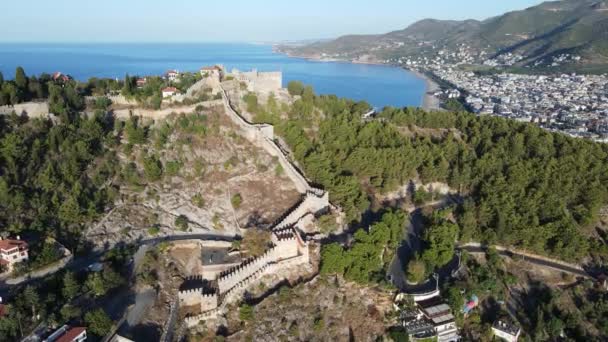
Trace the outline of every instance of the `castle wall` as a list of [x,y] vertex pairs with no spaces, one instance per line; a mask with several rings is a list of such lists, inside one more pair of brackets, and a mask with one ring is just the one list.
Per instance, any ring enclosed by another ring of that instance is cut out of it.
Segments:
[[201,302],[202,290],[200,289],[192,289],[194,290],[179,291],[178,293],[178,297],[180,305],[181,306],[190,306],[199,305]]
[[201,321],[217,318],[222,312],[226,308],[227,304],[240,300],[251,285],[259,281],[263,276],[276,274],[287,268],[295,267],[309,263],[308,253],[304,255],[299,255],[291,258],[270,263],[263,266],[257,270],[249,277],[242,279],[229,290],[223,294],[223,300],[216,308],[205,311],[200,315],[185,318],[186,326],[191,327],[196,325]]
[[10,114],[14,111],[18,115],[25,114],[30,117],[43,117],[49,115],[49,108],[47,102],[25,102],[27,103],[22,103],[11,106],[0,106],[0,114]]
[[218,298],[217,294],[203,294],[201,297],[201,312],[206,312],[210,310],[216,309],[218,306]]
[[235,77],[235,79],[246,84],[249,91],[254,91],[264,93],[276,92],[282,89],[282,72],[258,72],[255,68],[251,71],[245,71],[245,72],[233,69],[231,74]]
[[241,263],[234,263],[230,264],[210,265],[203,265],[202,268],[202,274],[201,274],[204,279],[215,279],[223,272],[227,270],[238,266]]
[[294,237],[287,239],[282,240],[278,240],[274,243],[277,245],[276,261],[287,259],[298,256],[300,249],[299,242],[294,235]]
[[315,193],[311,192],[307,192],[305,197],[301,204],[281,220],[279,222],[273,229],[280,229],[288,227],[297,223],[300,219],[308,214],[316,214],[323,211],[327,209],[329,205],[328,193],[324,192],[322,196],[319,196]]
[[277,157],[286,174],[294,183],[297,190],[301,193],[307,193],[311,188],[304,176],[298,172],[291,162],[287,159],[280,149],[273,140],[274,139],[273,126],[263,124],[257,125],[251,124],[245,121],[231,106],[225,90],[222,90],[222,94],[225,110],[227,114],[236,125],[243,131],[246,138],[255,145],[262,148],[272,156]]

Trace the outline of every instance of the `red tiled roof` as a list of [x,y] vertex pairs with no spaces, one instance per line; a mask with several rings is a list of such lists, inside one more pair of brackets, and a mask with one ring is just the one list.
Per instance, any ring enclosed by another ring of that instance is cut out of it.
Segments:
[[176,70],[169,70],[165,73],[168,74],[176,74],[179,72]]
[[77,337],[84,331],[86,331],[86,328],[82,327],[73,327],[75,328],[70,328],[67,332],[57,339],[56,342],[71,342]]
[[17,247],[22,248],[26,248],[28,247],[26,242],[21,240],[2,239],[1,241],[0,239],[0,250],[8,250],[13,249]]
[[178,91],[177,88],[173,87],[167,87],[163,89],[162,88],[162,92],[176,92]]

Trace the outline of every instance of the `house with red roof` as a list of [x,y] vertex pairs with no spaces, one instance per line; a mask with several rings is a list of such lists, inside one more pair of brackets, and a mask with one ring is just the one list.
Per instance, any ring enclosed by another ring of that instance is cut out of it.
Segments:
[[69,327],[68,325],[64,325],[49,336],[42,342],[81,342],[87,340],[86,327]]
[[206,76],[208,77],[220,79],[222,75],[223,69],[221,66],[215,65],[213,66],[206,66],[200,69],[200,72],[202,76]]
[[71,80],[73,78],[69,75],[64,74],[61,72],[56,72],[52,75],[52,79],[55,81],[67,82]]
[[168,70],[165,74],[165,78],[169,80],[169,81],[173,81],[177,80],[180,75],[179,71],[175,70]]
[[179,93],[179,91],[177,88],[173,87],[166,87],[161,90],[163,99],[164,98],[170,98]]
[[16,240],[10,239],[5,239],[0,237],[0,265],[5,266],[8,272],[12,272],[13,268],[16,263],[28,260],[29,257],[28,252],[28,244],[24,241],[20,240],[19,235]]
[[137,88],[143,88],[147,83],[147,78],[143,77],[145,78],[138,78],[136,81]]

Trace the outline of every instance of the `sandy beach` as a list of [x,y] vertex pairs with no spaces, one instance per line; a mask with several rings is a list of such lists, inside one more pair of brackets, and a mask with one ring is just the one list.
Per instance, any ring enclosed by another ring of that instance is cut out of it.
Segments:
[[441,103],[440,99],[433,95],[436,92],[440,90],[439,85],[426,75],[418,71],[414,70],[406,69],[411,72],[416,76],[424,80],[426,84],[426,90],[423,98],[423,102],[421,107],[426,110],[443,110],[441,107]]

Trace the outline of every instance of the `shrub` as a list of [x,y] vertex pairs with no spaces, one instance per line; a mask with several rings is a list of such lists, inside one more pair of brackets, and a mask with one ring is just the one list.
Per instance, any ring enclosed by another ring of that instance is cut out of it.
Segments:
[[85,314],[85,321],[87,324],[87,329],[97,336],[102,337],[109,333],[112,328],[113,323],[109,316],[101,309],[96,309]]
[[179,215],[175,220],[175,222],[174,223],[177,228],[183,231],[185,231],[187,230],[189,226],[189,222],[187,217],[183,215]]
[[200,193],[195,195],[194,195],[191,200],[192,204],[199,208],[203,208],[205,205],[205,201],[201,194]]
[[418,283],[424,280],[426,273],[426,267],[425,262],[415,259],[408,264],[407,269],[407,278],[409,282],[414,283]]
[[168,161],[165,165],[165,170],[167,175],[170,176],[177,176],[183,164],[179,161]]
[[242,204],[242,202],[243,200],[241,195],[237,193],[238,194],[233,195],[231,199],[231,203],[234,209],[239,209]]
[[253,307],[247,304],[242,304],[239,309],[239,317],[241,321],[251,321],[253,320],[255,316]]
[[163,174],[162,163],[158,160],[156,156],[151,156],[144,159],[144,173],[147,179],[152,182],[160,180]]

